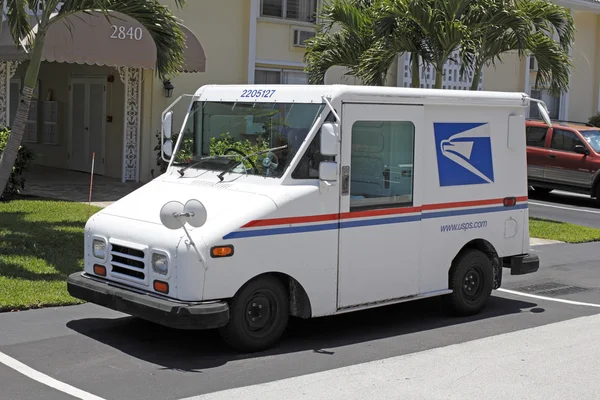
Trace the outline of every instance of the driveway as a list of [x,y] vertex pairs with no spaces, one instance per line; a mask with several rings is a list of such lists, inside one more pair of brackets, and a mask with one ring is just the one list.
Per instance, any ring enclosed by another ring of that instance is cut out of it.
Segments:
[[[293,321],[284,338],[276,348],[258,354],[238,354],[226,347],[215,332],[175,331],[89,304],[78,306],[2,314],[0,320],[0,385],[3,389],[2,399],[75,398],[63,394],[72,390],[82,390],[86,399],[179,399],[217,392],[217,398],[245,398],[242,392],[218,392],[225,390],[256,385],[314,374],[335,374],[338,368],[348,368],[364,362],[384,362],[449,346],[507,334],[545,326],[549,329],[557,323],[600,313],[600,300],[598,262],[599,244],[583,245],[550,245],[533,247],[542,260],[542,267],[537,274],[522,277],[504,276],[504,291],[495,291],[488,307],[479,315],[469,318],[454,318],[444,313],[437,298],[306,321]],[[428,370],[439,365],[426,363],[413,373],[414,378],[428,376]],[[506,352],[524,351],[518,341],[506,341]],[[21,374],[15,371],[15,360],[29,368]],[[589,382],[596,380],[594,368],[587,370]],[[495,346],[503,346],[503,340],[494,340]],[[558,379],[553,381],[557,387],[565,383]],[[302,392],[299,387],[293,394],[298,398]],[[396,398],[388,393],[377,398]]]

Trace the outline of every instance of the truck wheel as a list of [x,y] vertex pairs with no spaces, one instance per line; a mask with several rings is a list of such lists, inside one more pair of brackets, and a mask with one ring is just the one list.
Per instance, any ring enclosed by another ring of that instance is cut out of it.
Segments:
[[287,326],[289,315],[288,294],[283,285],[279,280],[271,276],[266,276],[254,280],[245,285],[233,298],[230,303],[230,318],[227,325],[220,329],[220,334],[224,341],[235,349],[247,352],[253,352],[267,349],[280,339]]
[[453,263],[450,275],[450,288],[454,291],[448,298],[450,307],[454,313],[463,316],[467,316],[477,314],[485,305],[491,295],[493,284],[493,271],[492,264],[488,256],[480,250],[472,249],[467,249],[460,254]]

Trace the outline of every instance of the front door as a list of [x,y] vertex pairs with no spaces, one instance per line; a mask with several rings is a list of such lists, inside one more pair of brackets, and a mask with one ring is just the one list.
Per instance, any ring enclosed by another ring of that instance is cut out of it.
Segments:
[[420,157],[415,157],[415,148],[421,148],[424,120],[424,107],[411,105],[347,104],[343,106],[342,127],[342,184],[348,174],[348,185],[341,184],[338,307],[345,308],[414,295],[418,293],[419,282],[420,212],[421,199],[419,193],[418,179],[421,172],[415,164],[420,165]]
[[94,173],[102,175],[105,169],[105,132],[106,110],[106,78],[73,78],[70,85],[70,122],[69,168],[78,171],[90,172],[92,164],[92,154],[95,154],[94,161]]

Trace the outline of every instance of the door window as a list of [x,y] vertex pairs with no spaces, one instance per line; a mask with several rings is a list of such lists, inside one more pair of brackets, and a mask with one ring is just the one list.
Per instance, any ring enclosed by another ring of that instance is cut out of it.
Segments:
[[544,147],[548,130],[547,128],[543,127],[538,127],[528,126],[526,129],[526,142],[527,146],[540,147]]
[[415,125],[408,121],[358,121],[353,124],[352,129],[350,180],[350,211],[410,206],[413,204],[413,177]]
[[583,145],[582,141],[578,138],[576,134],[570,131],[563,130],[559,129],[554,129],[551,142],[551,148],[555,150],[559,150],[563,151],[574,152],[575,145]]

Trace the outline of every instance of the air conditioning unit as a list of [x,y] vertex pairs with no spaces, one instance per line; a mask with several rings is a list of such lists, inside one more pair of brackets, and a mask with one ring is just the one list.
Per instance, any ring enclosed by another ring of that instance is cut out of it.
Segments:
[[296,47],[306,47],[305,42],[307,40],[315,36],[316,32],[312,30],[298,28],[294,28],[296,29],[293,29],[293,45]]

